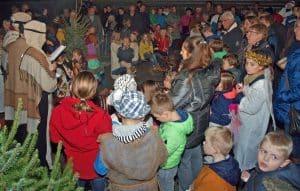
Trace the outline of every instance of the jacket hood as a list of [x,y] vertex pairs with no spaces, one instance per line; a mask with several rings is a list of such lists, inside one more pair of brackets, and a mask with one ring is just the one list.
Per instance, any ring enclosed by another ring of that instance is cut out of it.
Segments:
[[[274,171],[265,173],[265,177],[266,176],[276,177],[290,184],[295,187],[295,188],[300,189],[300,164],[294,164],[292,163],[287,166]],[[259,173],[264,173],[257,166],[256,169],[258,172]]]
[[182,124],[179,129],[182,133],[183,134],[187,135],[191,133],[193,130],[193,120],[191,115],[185,111],[181,110],[176,110],[179,115],[180,115],[181,119],[182,120],[176,121]]
[[[92,126],[94,127],[96,125],[88,125],[95,120],[90,120],[98,115],[95,114],[100,111],[98,107],[92,102],[90,101],[86,101],[89,106],[95,111],[93,112],[77,111],[73,106],[81,101],[79,100],[81,99],[70,97],[66,97],[68,98],[63,99],[60,105],[61,107],[65,107],[64,108],[65,113],[62,115],[66,118],[64,119],[71,119],[69,120],[62,120],[63,124],[63,128],[65,128],[67,130],[75,129],[81,127],[86,124],[88,126]],[[93,129],[87,128],[87,134],[89,134],[93,132]]]
[[232,157],[230,155],[229,158],[219,162],[211,164],[209,164],[209,167],[225,180],[233,186],[237,185],[239,181],[240,177],[240,173],[241,173],[238,162]]

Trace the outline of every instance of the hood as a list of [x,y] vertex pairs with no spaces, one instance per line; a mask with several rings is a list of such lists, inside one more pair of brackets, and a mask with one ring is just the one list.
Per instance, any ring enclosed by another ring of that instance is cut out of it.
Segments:
[[7,32],[4,37],[3,42],[3,47],[6,49],[9,44],[15,41],[19,38],[19,32],[11,30]]
[[[292,163],[287,166],[274,171],[265,173],[265,177],[266,176],[276,177],[290,184],[299,190],[300,188],[300,164],[294,164]],[[264,173],[257,166],[256,169],[258,173]]]
[[229,158],[222,161],[211,164],[209,164],[209,167],[214,171],[227,182],[231,184],[233,186],[237,185],[240,179],[240,173],[241,173],[238,162],[232,157],[230,155]]
[[179,115],[181,118],[180,120],[175,122],[176,123],[180,123],[180,128],[178,128],[182,133],[183,134],[187,135],[190,134],[193,130],[193,120],[191,115],[190,114],[183,110],[176,110]]
[[[97,117],[96,113],[100,111],[98,107],[92,102],[87,100],[87,104],[95,111],[93,112],[76,111],[73,107],[73,106],[81,101],[78,98],[68,97],[64,99],[63,99],[59,107],[63,107],[65,109],[62,111],[66,112],[63,115],[65,119],[69,119],[67,120],[62,120],[63,126],[66,130],[69,130],[79,128],[83,126],[96,127],[96,125],[89,125],[89,123],[93,123],[94,122],[93,118]],[[87,132],[85,133],[89,134],[93,132],[93,128],[86,128]]]

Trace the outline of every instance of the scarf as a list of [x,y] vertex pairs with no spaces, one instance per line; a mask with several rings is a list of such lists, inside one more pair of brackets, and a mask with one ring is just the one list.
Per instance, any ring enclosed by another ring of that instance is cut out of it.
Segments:
[[264,70],[261,71],[255,74],[250,75],[246,75],[244,79],[244,85],[248,85],[252,83],[250,82],[252,82],[258,77],[262,75],[264,75]]
[[115,137],[121,142],[126,144],[134,141],[138,139],[144,135],[145,133],[149,131],[149,128],[147,124],[148,123],[142,122],[135,125],[113,125],[112,130],[113,136]]

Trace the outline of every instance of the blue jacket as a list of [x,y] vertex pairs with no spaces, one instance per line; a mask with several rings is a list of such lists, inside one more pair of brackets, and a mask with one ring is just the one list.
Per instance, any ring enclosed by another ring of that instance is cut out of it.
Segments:
[[231,120],[229,115],[229,105],[235,102],[236,94],[237,96],[235,89],[232,89],[232,90],[220,92],[216,92],[214,97],[211,103],[211,107],[210,122],[211,122],[224,126],[229,124]]
[[[276,119],[285,124],[289,124],[288,113],[290,108],[290,104],[294,104],[292,105],[298,110],[300,110],[300,54],[300,41],[296,41],[291,47],[289,50],[287,60],[288,61],[283,73],[277,90],[275,94],[274,102],[274,112]],[[287,87],[286,79],[287,77],[290,88]]]
[[208,166],[221,177],[229,183],[234,186],[238,184],[240,177],[240,170],[238,162],[231,156],[229,156],[229,158],[222,161],[210,164]]
[[166,16],[164,15],[157,15],[156,18],[157,22],[160,26],[161,28],[165,28],[166,26]]
[[266,191],[266,190],[263,184],[263,181],[265,177],[272,177],[277,178],[286,182],[290,184],[294,187],[298,189],[300,189],[300,168],[299,164],[297,165],[293,164],[289,164],[288,166],[281,168],[271,172],[263,172],[257,167],[251,175],[248,181],[245,186],[244,190],[242,191]]

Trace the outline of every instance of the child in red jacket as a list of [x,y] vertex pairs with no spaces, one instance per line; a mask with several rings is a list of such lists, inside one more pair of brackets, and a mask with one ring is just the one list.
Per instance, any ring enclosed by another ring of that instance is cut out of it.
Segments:
[[97,81],[92,73],[86,71],[82,71],[76,76],[72,83],[71,90],[72,96],[64,98],[59,106],[58,106],[53,110],[50,122],[50,135],[51,141],[55,143],[62,142],[65,149],[64,151],[68,159],[73,158],[73,170],[79,174],[78,186],[85,187],[86,182],[90,182],[93,191],[95,190],[100,191],[104,191],[105,187],[105,179],[98,176],[94,170],[93,165],[94,159],[95,159],[99,149],[99,144],[96,142],[99,135],[112,132],[111,118],[106,112],[89,100],[96,94]]

